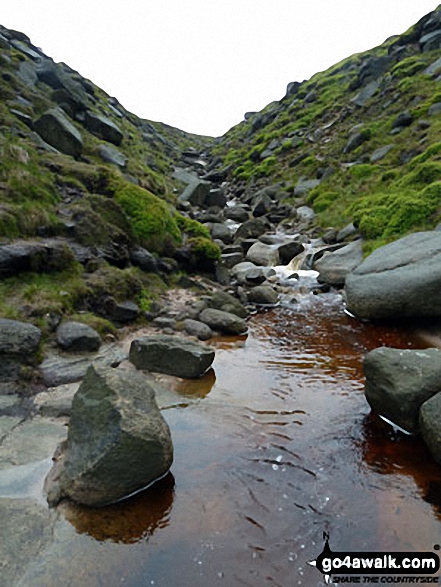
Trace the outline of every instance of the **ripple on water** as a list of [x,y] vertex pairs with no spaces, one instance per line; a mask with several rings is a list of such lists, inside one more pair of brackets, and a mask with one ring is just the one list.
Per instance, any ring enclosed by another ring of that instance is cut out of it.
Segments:
[[339,296],[317,296],[307,305],[289,311],[281,308],[253,317],[248,338],[215,340],[218,349],[214,365],[215,379],[204,385],[183,384],[181,392],[198,400],[166,412],[175,447],[175,461],[168,481],[106,511],[91,511],[69,505],[61,510],[74,532],[69,539],[70,572],[55,566],[45,572],[45,583],[34,583],[33,587],[51,587],[68,581],[73,564],[84,567],[75,579],[75,587],[116,586],[200,587],[209,585],[290,586],[299,584],[314,587],[322,580],[317,571],[306,564],[321,552],[323,530],[331,533],[331,546],[336,550],[428,550],[438,541],[441,528],[441,500],[437,497],[441,482],[441,473],[419,441],[392,431],[370,414],[363,395],[362,357],[366,351],[384,344],[405,348],[419,344],[409,330],[359,323],[345,315]]

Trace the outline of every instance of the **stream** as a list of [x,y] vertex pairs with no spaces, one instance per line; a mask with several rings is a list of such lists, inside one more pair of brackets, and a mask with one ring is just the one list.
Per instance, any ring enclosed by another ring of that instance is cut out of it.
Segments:
[[179,389],[184,404],[163,413],[171,429],[176,455],[171,474],[149,489],[127,501],[98,511],[67,504],[60,506],[54,541],[43,565],[33,569],[32,587],[70,586],[75,587],[205,587],[213,585],[263,587],[324,586],[322,575],[307,563],[323,551],[323,532],[329,532],[332,550],[367,551],[431,551],[441,536],[441,471],[420,441],[394,430],[371,413],[363,394],[362,355],[380,345],[417,349],[428,345],[412,329],[361,323],[346,315],[339,294],[308,295],[302,303],[259,313],[251,319],[248,337],[215,339],[214,371],[198,381],[183,382]]

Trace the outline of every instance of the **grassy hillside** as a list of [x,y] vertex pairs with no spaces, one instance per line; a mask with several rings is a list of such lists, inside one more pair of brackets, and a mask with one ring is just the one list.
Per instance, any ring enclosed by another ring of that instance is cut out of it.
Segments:
[[[281,182],[294,204],[308,203],[317,213],[321,227],[341,227],[353,221],[367,240],[367,251],[415,230],[433,228],[440,222],[441,196],[441,62],[431,67],[441,56],[439,37],[436,32],[441,28],[441,13],[438,8],[401,36],[389,39],[382,45],[364,53],[355,55],[302,83],[289,85],[285,98],[269,105],[261,112],[247,115],[248,119],[230,130],[215,146],[213,153],[222,156],[224,164],[230,165],[230,176],[238,190],[254,190],[258,186]],[[424,37],[431,34],[428,44]]]

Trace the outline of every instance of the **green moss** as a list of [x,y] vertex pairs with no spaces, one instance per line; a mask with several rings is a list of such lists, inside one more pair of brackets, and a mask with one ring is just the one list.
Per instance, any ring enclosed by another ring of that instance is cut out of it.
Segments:
[[375,166],[367,164],[361,164],[359,165],[355,165],[350,168],[350,173],[355,179],[360,180],[369,177],[374,174],[377,170]]
[[181,234],[175,218],[167,204],[146,190],[135,185],[121,182],[121,187],[116,190],[114,197],[116,201],[121,207],[131,222],[134,233],[140,243],[150,251],[162,254],[179,244],[181,240]]
[[415,187],[426,185],[432,183],[436,181],[441,180],[441,162],[434,162],[428,161],[418,166],[413,172],[408,174],[403,178],[402,183],[405,186],[417,186]]
[[109,334],[113,336],[117,336],[118,332],[115,326],[109,321],[101,317],[99,317],[91,313],[76,313],[69,316],[69,320],[79,322],[87,325],[94,329],[99,333],[102,338]]
[[221,254],[221,250],[219,246],[211,240],[207,238],[201,237],[196,237],[188,240],[188,244],[192,253],[197,257],[197,259],[202,261],[205,260],[215,261],[219,259]]
[[391,69],[391,73],[398,79],[415,75],[415,74],[426,66],[426,61],[421,59],[420,55],[415,55],[404,59],[399,62]]
[[316,212],[322,212],[327,209],[338,199],[340,194],[334,191],[326,191],[320,193],[313,202],[313,207]]
[[210,232],[208,228],[200,222],[177,213],[175,217],[176,222],[181,232],[191,237],[201,237],[210,238]]

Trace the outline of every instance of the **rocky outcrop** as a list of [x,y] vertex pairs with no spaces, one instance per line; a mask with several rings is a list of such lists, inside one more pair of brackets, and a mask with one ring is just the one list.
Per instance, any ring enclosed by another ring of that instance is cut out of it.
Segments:
[[376,250],[360,265],[347,276],[345,286],[348,310],[360,318],[373,319],[405,317],[441,316],[441,298],[439,294],[441,286],[441,232],[434,231],[414,233]]
[[37,350],[41,339],[42,333],[40,329],[31,324],[25,323],[18,321],[0,318],[0,356],[11,355],[25,357],[34,354]]
[[123,139],[123,134],[120,128],[113,122],[109,118],[89,112],[86,112],[84,125],[92,134],[105,141],[115,144],[116,146],[120,145]]
[[441,351],[435,348],[422,350],[405,350],[382,347],[372,351],[365,356],[364,363],[364,371],[366,376],[365,393],[367,401],[374,411],[409,432],[416,433],[419,428],[419,414],[421,405],[441,390]]
[[347,275],[357,267],[363,260],[362,242],[359,240],[354,242],[333,252],[325,253],[314,265],[314,269],[319,272],[318,281],[324,283],[335,286],[340,287],[344,285]]
[[80,133],[66,117],[61,110],[53,108],[47,111],[38,119],[34,122],[34,127],[38,134],[50,145],[62,153],[76,157],[81,155],[83,147],[83,141]]
[[45,488],[49,505],[56,505],[63,497],[91,507],[101,507],[122,499],[140,490],[165,475],[173,461],[173,448],[169,429],[156,404],[153,390],[141,373],[102,368],[91,366],[73,400],[67,440],[61,451],[55,458],[55,463],[46,480]]
[[60,325],[57,331],[57,341],[59,346],[64,350],[69,351],[92,352],[98,350],[101,344],[101,338],[97,331],[85,324],[77,322],[68,321]]
[[155,335],[141,338],[133,341],[130,350],[130,360],[137,369],[146,370],[187,378],[196,378],[202,376],[212,364],[215,354],[214,350],[208,346],[197,343],[181,337],[166,335]]

